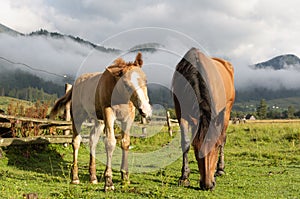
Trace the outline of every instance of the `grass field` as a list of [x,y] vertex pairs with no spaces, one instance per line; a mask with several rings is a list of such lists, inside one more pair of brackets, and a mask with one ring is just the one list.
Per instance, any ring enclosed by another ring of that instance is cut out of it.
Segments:
[[[218,178],[215,191],[200,191],[198,181],[199,175],[192,149],[189,154],[190,158],[190,164],[192,172],[190,176],[191,186],[187,188],[177,186],[177,182],[180,175],[181,165],[181,157],[168,166],[151,172],[141,173],[131,173],[131,185],[121,185],[119,170],[114,171],[115,192],[103,192],[104,183],[102,177],[105,167],[102,163],[97,165],[99,182],[98,186],[89,183],[88,163],[89,159],[89,153],[86,147],[82,147],[79,156],[79,172],[81,180],[81,185],[70,185],[70,175],[72,156],[72,146],[66,147],[59,145],[13,146],[2,148],[2,155],[0,159],[0,198],[22,198],[22,194],[36,193],[39,198],[300,198],[300,123],[264,123],[262,124],[251,124],[231,125],[228,130],[227,143],[225,147],[226,175]],[[132,150],[140,152],[148,152],[164,146],[172,140],[164,128],[162,132],[149,138],[132,138]]]
[[7,108],[10,103],[12,103],[17,104],[17,103],[21,104],[25,107],[27,107],[31,105],[32,105],[32,103],[28,101],[18,99],[9,97],[1,96],[0,97],[0,109],[6,112],[7,112]]

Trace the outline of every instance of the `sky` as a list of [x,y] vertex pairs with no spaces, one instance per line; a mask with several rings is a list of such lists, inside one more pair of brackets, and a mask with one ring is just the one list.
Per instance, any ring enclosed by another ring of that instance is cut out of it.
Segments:
[[[210,55],[227,59],[234,65],[235,71],[236,87],[244,87],[250,83],[263,84],[267,87],[275,88],[280,85],[291,87],[300,86],[299,74],[292,71],[285,71],[283,80],[283,74],[275,71],[265,71],[260,73],[249,69],[249,65],[267,60],[281,54],[294,54],[300,57],[300,14],[298,10],[300,6],[300,1],[290,0],[250,0],[246,1],[226,0],[197,0],[185,1],[175,0],[163,1],[159,0],[145,1],[130,0],[126,1],[78,0],[20,0],[16,1],[6,0],[0,0],[0,23],[22,33],[28,33],[41,29],[80,37],[86,40],[99,44],[104,44],[115,48],[114,44],[129,46],[128,42],[133,45],[137,42],[145,43],[150,37],[152,42],[170,38],[166,43],[172,51],[183,56],[185,47],[193,43]],[[52,57],[40,55],[37,59],[45,58],[45,62],[49,64],[54,61],[53,66],[59,66],[59,60],[68,59],[71,64],[80,66],[88,50],[82,49],[67,41],[67,45],[57,43],[48,48],[44,42],[23,41],[28,47],[33,43],[46,51],[56,45],[73,48],[77,55],[81,53],[82,57],[74,57],[74,53],[51,51]],[[6,50],[0,47],[1,53],[16,59],[23,59],[31,64],[36,64],[31,60],[33,56],[25,53],[23,57],[12,56],[14,49]],[[1,45],[9,48],[12,42],[17,45],[18,41],[0,38]],[[177,35],[177,40],[172,41],[170,35]],[[172,63],[166,61],[159,64],[163,65]],[[155,31],[145,28],[156,27]],[[66,66],[65,71],[70,69]],[[24,52],[29,50],[24,48]],[[181,42],[185,44],[177,44]]]

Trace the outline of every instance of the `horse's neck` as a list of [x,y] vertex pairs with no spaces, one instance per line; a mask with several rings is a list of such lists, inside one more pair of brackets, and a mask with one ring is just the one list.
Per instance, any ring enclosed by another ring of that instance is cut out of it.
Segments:
[[117,79],[112,75],[110,71],[106,70],[103,74],[99,82],[99,85],[104,87],[106,91],[110,93],[110,94],[112,93],[115,86],[117,82]]
[[102,98],[105,102],[105,104],[111,104],[109,105],[118,104],[128,104],[130,100],[127,96],[126,98],[124,94],[124,89],[118,88],[118,79],[116,79],[115,75],[114,77],[110,71],[106,70],[103,74],[100,81],[99,82],[98,86],[100,86],[101,93],[100,94],[101,100]]

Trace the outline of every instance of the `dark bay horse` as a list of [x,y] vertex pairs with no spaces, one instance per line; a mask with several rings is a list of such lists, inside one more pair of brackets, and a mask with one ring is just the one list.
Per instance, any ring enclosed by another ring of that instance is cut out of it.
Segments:
[[105,191],[114,189],[112,178],[112,156],[116,145],[116,141],[114,131],[114,124],[115,120],[121,121],[122,137],[121,143],[122,151],[121,176],[124,181],[128,181],[128,153],[130,141],[130,129],[135,117],[135,108],[137,108],[140,114],[144,117],[150,117],[152,113],[147,92],[146,80],[146,76],[141,68],[143,64],[142,54],[138,53],[134,62],[125,62],[123,59],[119,58],[102,73],[98,73],[84,74],[77,79],[72,89],[56,102],[50,114],[50,118],[56,115],[59,110],[65,106],[67,102],[71,101],[72,107],[71,111],[73,131],[73,159],[72,184],[79,184],[77,158],[81,140],[80,132],[83,121],[90,117],[95,121],[95,125],[90,134],[90,163],[89,170],[91,183],[97,183],[95,160],[96,148],[100,134],[105,131],[105,146],[107,158],[106,170],[104,174],[105,178]]
[[180,125],[181,131],[181,144],[183,155],[182,173],[178,184],[188,186],[190,181],[188,179],[190,172],[187,155],[190,148],[190,136],[188,136],[189,126],[190,125],[192,134],[191,139],[200,174],[200,188],[206,190],[212,190],[215,186],[215,175],[220,175],[224,174],[224,147],[226,140],[226,130],[229,124],[230,114],[235,97],[234,80],[234,73],[232,65],[227,61],[220,59],[207,57],[196,48],[192,48],[187,52],[182,60],[178,64],[174,73],[172,85],[175,108]]

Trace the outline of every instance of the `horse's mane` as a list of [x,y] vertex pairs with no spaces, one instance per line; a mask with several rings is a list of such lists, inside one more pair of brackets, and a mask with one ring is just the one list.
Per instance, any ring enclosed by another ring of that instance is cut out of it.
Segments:
[[142,66],[143,63],[142,56],[141,52],[139,52],[136,57],[136,60],[132,62],[133,61],[126,62],[124,59],[120,57],[115,60],[114,60],[113,64],[108,67],[109,68],[113,69],[114,68],[123,68],[133,66]]
[[[176,71],[183,75],[187,81],[193,89],[197,98],[197,102],[196,100],[195,103],[198,103],[199,107],[205,111],[210,113],[210,98],[208,89],[202,76],[196,66],[194,66],[191,62],[186,60],[187,59],[182,59],[177,66]],[[203,103],[206,103],[206,106],[203,106]]]
[[139,52],[136,57],[135,61],[131,62],[127,62],[123,59],[120,57],[113,61],[112,65],[108,66],[107,69],[109,71],[115,76],[121,76],[129,70],[133,69],[133,67],[142,67],[143,63],[142,56],[141,52]]
[[[201,133],[200,133],[198,128],[198,135],[197,135],[199,140],[203,140],[204,136],[206,135],[208,126],[210,122],[211,116],[211,103],[208,88],[202,76],[199,71],[200,71],[198,68],[189,61],[184,58],[177,64],[176,71],[180,73],[187,81],[186,83],[189,84],[192,88],[197,99],[192,106],[194,107],[193,110],[198,109],[200,114],[198,119],[201,121],[202,125],[200,125],[201,129]],[[186,96],[190,96],[190,94],[186,92]],[[182,85],[183,87],[184,89],[184,85]]]

